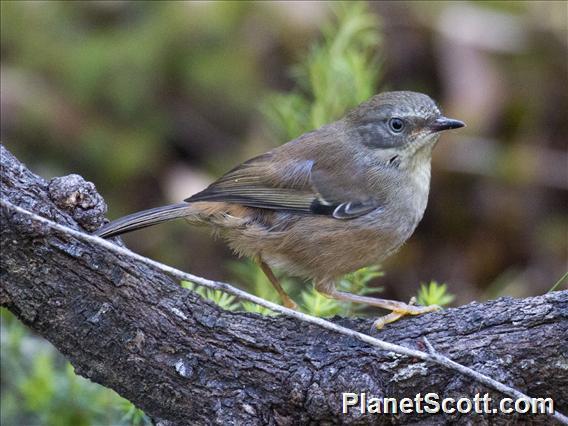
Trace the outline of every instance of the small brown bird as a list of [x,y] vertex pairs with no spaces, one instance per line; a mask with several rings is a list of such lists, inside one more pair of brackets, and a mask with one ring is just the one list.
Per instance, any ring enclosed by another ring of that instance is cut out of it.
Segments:
[[341,292],[335,289],[335,281],[343,275],[365,266],[376,264],[392,254],[410,237],[423,215],[427,204],[430,182],[431,154],[441,131],[463,127],[463,122],[444,117],[433,100],[424,94],[402,91],[378,94],[349,112],[344,118],[303,135],[273,150],[244,162],[228,172],[204,190],[179,203],[131,214],[103,226],[96,234],[106,238],[178,218],[184,218],[194,224],[206,224],[218,231],[236,253],[255,259],[276,289],[286,307],[295,308],[295,304],[285,292],[272,272],[271,267],[281,268],[289,274],[313,279],[316,290],[328,297],[346,301],[368,304],[393,311],[375,322],[378,328],[405,315],[415,315],[436,310],[436,306],[421,307],[394,301]]

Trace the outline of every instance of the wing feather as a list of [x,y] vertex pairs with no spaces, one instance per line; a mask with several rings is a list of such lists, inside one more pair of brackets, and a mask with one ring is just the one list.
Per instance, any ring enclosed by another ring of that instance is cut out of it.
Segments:
[[[324,198],[312,179],[312,173],[317,165],[313,160],[293,161],[274,161],[272,153],[267,153],[243,163],[230,171],[213,183],[206,189],[186,199],[185,202],[216,201],[239,204],[250,207],[310,214],[320,214],[329,216],[339,219],[351,219],[366,214],[380,206],[376,200],[345,200]],[[318,183],[325,186],[326,179],[324,171],[318,170]],[[330,194],[334,193],[328,183],[324,192]],[[344,189],[340,192],[349,192]]]

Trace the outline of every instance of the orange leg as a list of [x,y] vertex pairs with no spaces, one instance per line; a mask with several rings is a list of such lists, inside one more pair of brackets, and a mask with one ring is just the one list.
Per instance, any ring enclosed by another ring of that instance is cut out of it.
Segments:
[[297,306],[296,304],[283,289],[278,280],[270,268],[265,262],[258,258],[258,262],[261,268],[264,273],[276,290],[282,300],[285,307],[296,310]]

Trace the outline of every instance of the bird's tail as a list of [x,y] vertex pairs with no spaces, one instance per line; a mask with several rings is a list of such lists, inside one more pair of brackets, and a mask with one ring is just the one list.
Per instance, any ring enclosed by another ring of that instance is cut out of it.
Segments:
[[139,229],[145,228],[157,224],[179,218],[191,216],[195,214],[190,203],[179,203],[146,210],[128,215],[111,222],[98,229],[94,234],[104,238],[108,238]]

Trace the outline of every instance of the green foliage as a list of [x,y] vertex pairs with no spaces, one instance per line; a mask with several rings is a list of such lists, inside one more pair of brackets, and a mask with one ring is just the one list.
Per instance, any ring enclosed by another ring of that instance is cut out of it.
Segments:
[[[279,298],[277,293],[266,276],[255,262],[249,259],[244,259],[246,260],[230,262],[229,268],[235,277],[236,281],[245,285],[256,295],[266,300],[274,302],[278,302]],[[282,286],[286,289],[290,285],[290,280],[276,273],[277,277],[280,281]]]
[[293,69],[293,77],[299,89],[285,94],[272,94],[265,105],[265,113],[283,140],[292,139],[307,131],[317,128],[342,116],[346,110],[355,106],[372,96],[376,90],[376,83],[380,76],[380,68],[378,58],[378,47],[381,40],[377,17],[369,12],[366,3],[350,2],[342,2],[333,4],[335,19],[323,27],[321,41],[311,47],[305,59]]
[[32,411],[44,412],[48,408],[54,396],[54,375],[52,367],[54,363],[54,354],[46,351],[38,354],[32,361],[30,375],[21,381],[20,390],[24,399],[27,408]]
[[[248,287],[252,293],[264,299],[276,303],[280,303],[279,297],[269,280],[258,266],[252,260],[244,260],[241,262],[230,262],[230,268],[235,276],[237,281]],[[204,298],[210,300],[226,310],[234,311],[238,310],[265,315],[272,315],[273,311],[248,301],[237,301],[236,297],[217,290],[212,290],[187,281],[181,281],[182,287],[195,291]],[[279,278],[281,284],[285,289],[292,287],[292,280],[281,276]]]
[[29,334],[26,328],[6,310],[1,309],[1,334],[2,338],[0,347],[2,386],[0,405],[0,425],[41,425],[76,426],[101,424],[122,426],[133,425],[139,426],[151,424],[149,418],[140,410],[114,392],[90,381],[76,375],[72,366],[48,343]]
[[422,283],[418,293],[417,300],[418,304],[424,306],[434,305],[443,306],[450,304],[454,300],[455,296],[447,292],[447,284],[441,284],[435,281],[430,281],[428,284]]
[[[302,290],[299,296],[301,310],[309,314],[320,317],[331,317],[336,315],[349,316],[356,314],[361,315],[366,306],[362,304],[358,304],[330,299],[319,293],[312,287]],[[233,263],[232,268],[243,283],[251,283],[255,294],[274,303],[281,303],[273,287],[258,266],[249,260],[241,263]],[[358,270],[343,277],[337,285],[339,290],[360,295],[366,295],[383,291],[383,287],[375,287],[370,284],[377,278],[382,277],[384,273],[379,266],[370,266]],[[207,289],[185,281],[180,284],[184,287],[195,291],[203,297],[212,301],[224,309],[234,311],[241,309],[245,311],[265,315],[270,315],[274,313],[268,309],[251,302],[245,301],[238,303],[235,297],[216,290]],[[424,306],[436,305],[445,306],[451,303],[455,298],[454,294],[449,293],[446,284],[431,281],[427,284],[421,283],[417,298],[418,304]],[[286,283],[286,287],[291,287],[292,279],[281,279],[281,283]]]
[[[256,295],[266,300],[276,303],[280,303],[280,299],[273,286],[257,264],[249,259],[237,262],[231,262],[229,266],[235,276],[237,281],[245,285]],[[245,312],[257,313],[263,315],[270,315],[274,314],[271,310],[248,301],[244,301],[240,303],[242,308]],[[285,290],[292,288],[292,279],[282,276],[277,273],[277,277]]]
[[[378,293],[383,291],[383,287],[374,287],[370,286],[371,282],[375,279],[384,275],[384,274],[379,265],[364,267],[343,277],[338,284],[338,289],[347,292],[360,295],[368,295],[372,293]],[[346,312],[343,314],[350,316],[356,313],[360,314],[362,310],[366,308],[366,305],[352,303],[348,303]]]
[[[133,181],[143,176],[159,177],[168,140],[175,131],[173,104],[180,102],[205,109],[223,107],[236,121],[251,112],[262,89],[261,68],[254,49],[244,48],[243,34],[252,4],[245,2],[213,2],[205,7],[189,2],[118,2],[109,7],[110,2],[1,2],[2,65],[10,76],[16,75],[25,89],[18,113],[25,125],[14,126],[9,138],[27,143],[31,162],[62,166],[61,151],[67,153],[64,169],[72,168],[96,182],[114,212],[128,211],[128,198],[114,184],[119,181]],[[9,78],[6,86],[14,89],[13,81]]]
[[[327,317],[335,315],[351,316],[355,314],[362,314],[366,306],[362,304],[357,304],[349,302],[342,302],[325,297],[313,289],[306,290],[301,293],[301,306],[306,313],[321,317]],[[381,292],[383,288],[370,286],[373,280],[384,275],[379,265],[362,268],[346,275],[338,282],[337,288],[342,291],[362,295],[367,295],[374,293]]]
[[206,299],[210,300],[218,305],[222,308],[226,310],[232,311],[236,310],[239,306],[235,296],[225,293],[219,290],[214,290],[199,286],[192,282],[186,281],[182,281],[181,284],[182,287],[194,291],[202,297]]
[[303,311],[311,315],[322,317],[330,317],[336,315],[341,315],[345,309],[345,304],[337,300],[328,298],[316,291],[312,286],[311,288],[305,290],[300,294],[301,301],[300,305]]
[[148,426],[153,425],[153,423],[148,416],[146,416],[144,412],[129,401],[124,399],[122,399],[118,404],[121,410],[121,411],[125,412],[124,416],[120,420],[120,424],[135,426]]
[[[260,268],[252,261],[247,259],[240,262],[231,262],[230,267],[237,280],[245,285],[256,295],[266,300],[276,303],[280,302],[278,295],[269,281]],[[215,303],[225,310],[234,311],[241,310],[248,312],[264,315],[273,315],[274,313],[269,309],[248,301],[237,301],[236,297],[217,290],[211,290],[187,281],[182,281],[180,286],[194,291],[204,298],[209,300]],[[290,287],[291,280],[286,278],[280,277],[280,281],[284,288]]]
[[274,312],[269,309],[252,302],[248,301],[242,301],[241,304],[242,308],[245,312],[254,313],[267,316],[274,315]]
[[[299,295],[300,307],[304,312],[321,317],[328,317],[336,315],[351,315],[355,313],[360,313],[364,306],[343,302],[328,298],[319,293],[310,285],[309,289],[304,289]],[[275,303],[282,303],[272,285],[259,267],[249,259],[241,262],[232,262],[231,267],[238,281],[248,286],[255,295]],[[235,297],[217,290],[211,290],[187,281],[181,281],[182,287],[195,291],[203,297],[214,302],[222,308],[230,311],[243,310],[247,312],[269,315],[275,314],[270,310],[248,301],[237,302]],[[358,270],[343,277],[338,284],[340,290],[363,295],[383,290],[379,287],[370,287],[371,281],[384,274],[377,265]],[[280,282],[289,294],[295,288],[305,287],[291,278],[278,276]]]

